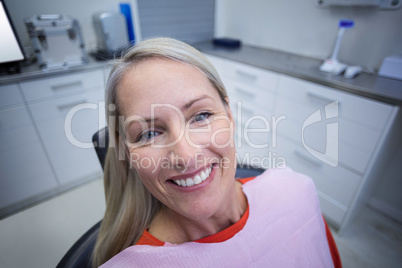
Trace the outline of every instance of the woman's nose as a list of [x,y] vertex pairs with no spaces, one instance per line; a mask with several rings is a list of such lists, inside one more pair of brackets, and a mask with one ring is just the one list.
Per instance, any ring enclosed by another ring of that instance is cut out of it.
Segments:
[[169,160],[173,167],[180,169],[188,169],[188,168],[192,169],[196,164],[197,158],[199,158],[202,151],[198,148],[189,140],[187,135],[182,135],[175,138],[175,140],[169,148],[168,155]]

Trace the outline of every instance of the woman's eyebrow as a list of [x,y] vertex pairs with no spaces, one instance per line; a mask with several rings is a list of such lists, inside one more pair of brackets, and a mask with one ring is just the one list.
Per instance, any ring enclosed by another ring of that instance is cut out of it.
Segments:
[[[212,100],[214,100],[211,96],[204,94],[191,100],[182,106],[181,111],[189,109],[193,104],[204,99],[208,98]],[[148,118],[150,117],[142,118],[138,120],[130,120],[129,124],[128,122],[128,127],[130,127],[133,123],[144,122],[149,124],[150,123],[154,123],[160,121],[161,121],[161,119],[157,117],[153,118]]]
[[161,121],[159,118],[144,118],[140,119],[130,120],[130,121],[126,127],[126,129],[130,129],[132,125],[136,124],[137,123],[141,124],[141,122],[145,122],[148,125],[150,125],[158,122]]
[[186,110],[188,109],[195,103],[206,98],[212,99],[213,101],[213,98],[211,96],[204,94],[200,96],[192,100],[191,100],[182,107],[181,110]]

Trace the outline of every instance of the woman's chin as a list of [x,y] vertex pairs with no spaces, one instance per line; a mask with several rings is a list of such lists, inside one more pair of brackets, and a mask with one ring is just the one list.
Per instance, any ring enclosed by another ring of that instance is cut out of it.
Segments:
[[175,211],[174,215],[175,215],[180,218],[184,217],[188,220],[197,221],[202,221],[207,220],[214,216],[218,211],[219,207],[215,201],[215,203],[208,201],[210,202],[203,202],[204,201],[196,202],[191,203],[193,204],[188,204],[184,207],[181,207],[176,210]]

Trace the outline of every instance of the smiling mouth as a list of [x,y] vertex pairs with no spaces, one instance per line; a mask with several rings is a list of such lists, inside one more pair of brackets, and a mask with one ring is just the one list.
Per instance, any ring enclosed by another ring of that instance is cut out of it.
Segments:
[[215,164],[212,164],[197,174],[192,177],[186,178],[187,179],[182,179],[172,180],[172,182],[179,186],[185,187],[189,187],[200,184],[201,183],[207,179],[211,172],[214,165]]

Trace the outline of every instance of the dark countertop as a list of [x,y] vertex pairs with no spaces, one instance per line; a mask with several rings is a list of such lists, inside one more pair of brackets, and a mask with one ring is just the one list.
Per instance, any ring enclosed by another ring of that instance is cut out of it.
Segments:
[[[337,89],[387,103],[402,106],[402,80],[384,78],[373,74],[363,72],[354,78],[348,79],[342,76],[337,76],[326,73],[319,70],[322,61],[315,59],[283,52],[245,45],[244,44],[238,49],[229,49],[216,47],[209,41],[193,44],[198,49],[205,53],[252,65],[258,67],[276,72],[300,78]],[[104,68],[108,65],[109,62],[96,61],[90,57],[90,62],[85,65],[63,69],[42,71],[36,63],[22,68],[22,72],[18,74],[6,74],[0,73],[0,85],[24,81],[33,79],[50,77],[54,75],[66,74]]]
[[300,78],[337,89],[380,101],[396,105],[402,105],[402,81],[378,76],[377,75],[363,72],[356,77],[351,79],[326,73],[318,70],[323,61],[315,59],[287,53],[245,45],[243,44],[239,49],[231,49],[216,47],[210,41],[195,44],[194,46],[202,52],[255,66],[276,72]]
[[51,77],[55,75],[60,75],[80,72],[104,68],[108,65],[109,61],[96,61],[90,57],[89,63],[83,65],[66,68],[55,69],[51,70],[41,70],[38,64],[32,64],[25,66],[21,66],[21,73],[14,74],[0,73],[0,85],[25,81],[28,80],[43,78],[47,78]]

